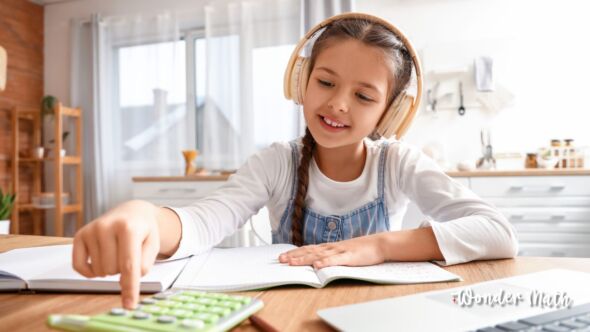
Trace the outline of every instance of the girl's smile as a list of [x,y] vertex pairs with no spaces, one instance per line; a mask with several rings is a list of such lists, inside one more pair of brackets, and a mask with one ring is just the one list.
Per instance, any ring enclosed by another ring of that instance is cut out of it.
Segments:
[[322,121],[321,122],[324,128],[329,131],[336,132],[342,131],[348,128],[349,126],[342,123],[326,116],[319,115]]

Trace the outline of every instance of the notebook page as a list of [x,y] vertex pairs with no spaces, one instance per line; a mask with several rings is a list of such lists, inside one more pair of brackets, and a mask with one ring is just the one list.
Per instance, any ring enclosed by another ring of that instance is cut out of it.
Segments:
[[461,281],[460,277],[437,266],[437,265],[427,262],[390,262],[377,265],[356,267],[342,266],[335,266],[324,268],[316,272],[324,285],[333,280],[344,278],[363,280],[376,283],[391,284],[406,284],[436,282],[449,281]]
[[[72,266],[72,245],[58,245],[54,246],[48,246],[16,249],[0,254],[0,269],[3,273],[7,273],[34,284],[40,285],[42,280],[45,289],[60,289],[64,290],[73,289],[80,290],[84,289],[91,290],[118,290],[119,274],[100,278],[87,278],[77,273]],[[186,258],[185,260],[157,263],[152,268],[141,280],[142,284],[147,283],[154,283],[161,284],[166,288],[171,284],[187,262]],[[112,287],[105,287],[97,284],[110,283]]]
[[290,266],[278,262],[278,255],[296,247],[286,244],[276,244],[267,246],[232,248],[225,249],[221,248],[214,248],[207,252],[197,256],[193,256],[173,286],[173,288],[183,288],[213,291],[233,291],[257,289],[290,284],[303,284],[318,287],[320,283],[313,269],[309,266]]

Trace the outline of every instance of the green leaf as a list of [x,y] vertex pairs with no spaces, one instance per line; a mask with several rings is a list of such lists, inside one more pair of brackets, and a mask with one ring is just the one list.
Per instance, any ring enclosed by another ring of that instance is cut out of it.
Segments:
[[47,95],[43,97],[41,104],[41,112],[42,116],[46,116],[47,115],[51,116],[54,114],[54,110],[57,105],[59,101],[56,97],[49,95]]
[[10,214],[13,207],[16,196],[15,194],[4,194],[4,193],[0,187],[0,220],[2,220],[7,219]]

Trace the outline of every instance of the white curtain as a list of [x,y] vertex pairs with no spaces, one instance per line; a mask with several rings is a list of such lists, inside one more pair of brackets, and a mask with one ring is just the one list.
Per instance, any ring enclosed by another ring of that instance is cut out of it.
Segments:
[[186,109],[185,46],[180,37],[178,21],[174,13],[163,13],[154,15],[103,18],[94,14],[90,22],[76,21],[72,23],[72,56],[71,105],[81,105],[84,111],[85,208],[87,221],[93,219],[117,204],[131,198],[132,177],[144,175],[181,175],[183,166],[181,150],[194,147],[194,122]]
[[[90,20],[72,22],[71,103],[84,109],[84,135],[85,219],[92,220],[119,203],[132,198],[132,176],[182,175],[183,171],[182,149],[200,148],[198,164],[211,170],[238,168],[249,155],[275,141],[287,141],[300,135],[304,126],[300,111],[283,97],[283,73],[292,50],[308,24],[352,7],[349,1],[267,0],[216,0],[194,10],[118,17],[103,17],[94,14]],[[193,70],[197,73],[194,82],[186,79]],[[199,55],[198,47],[205,47],[204,57]],[[204,84],[204,96],[198,94]]]
[[202,152],[204,167],[211,169],[234,169],[239,167],[250,154],[274,141],[294,139],[298,134],[298,113],[293,104],[284,99],[282,91],[282,77],[291,51],[299,38],[301,7],[301,0],[258,0],[244,1],[210,1],[205,8],[205,25],[207,69]]
[[302,16],[303,20],[302,29],[303,27],[302,34],[305,34],[306,32],[317,24],[329,17],[342,13],[354,11],[354,0],[302,0],[302,10],[303,12]]

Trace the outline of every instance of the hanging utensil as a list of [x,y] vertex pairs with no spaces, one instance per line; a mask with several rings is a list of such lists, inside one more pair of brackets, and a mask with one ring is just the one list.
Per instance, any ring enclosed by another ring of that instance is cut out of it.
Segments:
[[464,115],[466,110],[464,106],[463,93],[462,83],[460,80],[459,85],[460,103],[458,110],[459,115],[463,116]]

